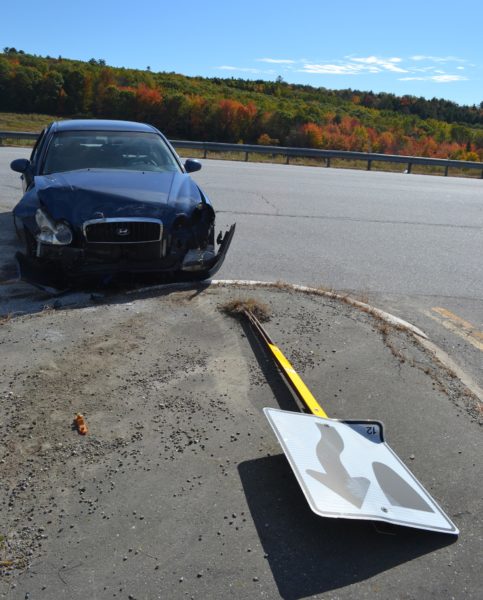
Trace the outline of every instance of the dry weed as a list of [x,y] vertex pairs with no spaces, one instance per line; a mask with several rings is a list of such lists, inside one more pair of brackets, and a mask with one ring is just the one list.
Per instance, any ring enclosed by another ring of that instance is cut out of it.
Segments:
[[270,317],[270,309],[267,305],[253,298],[248,298],[244,299],[233,299],[218,307],[224,312],[232,316],[238,316],[242,315],[247,311],[253,314],[258,319],[261,321],[268,321]]

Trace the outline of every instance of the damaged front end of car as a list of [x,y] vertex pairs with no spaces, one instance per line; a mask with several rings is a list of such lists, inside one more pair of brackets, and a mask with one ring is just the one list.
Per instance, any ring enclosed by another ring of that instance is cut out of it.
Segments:
[[109,280],[118,275],[152,273],[161,281],[199,281],[211,278],[221,267],[234,235],[235,225],[231,226],[224,234],[220,233],[215,241],[215,214],[210,204],[203,201],[195,205],[189,214],[185,211],[173,215],[166,215],[165,223],[161,218],[145,217],[106,217],[100,213],[76,226],[64,219],[54,219],[43,205],[35,212],[35,230],[26,233],[32,240],[30,252],[16,254],[20,279],[48,291],[67,289],[86,280]]

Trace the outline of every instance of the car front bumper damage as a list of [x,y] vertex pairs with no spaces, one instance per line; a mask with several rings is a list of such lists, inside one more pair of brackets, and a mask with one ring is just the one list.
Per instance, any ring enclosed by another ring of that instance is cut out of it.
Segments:
[[212,278],[222,266],[234,235],[236,225],[234,223],[218,240],[219,244],[217,252],[199,249],[190,250],[182,257],[167,257],[154,260],[135,260],[131,258],[122,257],[114,261],[106,260],[90,261],[85,249],[68,246],[62,247],[43,246],[38,250],[39,257],[31,257],[19,252],[16,255],[20,279],[46,291],[63,290],[93,278],[102,279],[113,277],[119,274],[150,273],[157,274],[167,282],[200,281]]

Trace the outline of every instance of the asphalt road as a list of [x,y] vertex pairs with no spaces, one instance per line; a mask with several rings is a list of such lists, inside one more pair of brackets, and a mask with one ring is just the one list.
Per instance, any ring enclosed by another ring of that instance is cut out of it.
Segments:
[[[205,160],[201,171],[193,176],[209,195],[218,212],[218,224],[224,226],[237,221],[237,232],[220,277],[245,279],[280,280],[348,291],[419,326],[483,387],[482,353],[483,349],[483,184],[481,180],[266,164]],[[28,155],[25,149],[1,148],[0,153],[0,207],[8,211],[20,195],[18,176],[7,169],[9,161],[16,157]]]

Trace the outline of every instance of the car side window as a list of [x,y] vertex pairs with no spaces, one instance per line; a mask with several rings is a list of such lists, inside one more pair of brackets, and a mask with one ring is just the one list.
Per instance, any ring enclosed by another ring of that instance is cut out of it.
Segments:
[[45,137],[46,129],[44,129],[39,136],[34,146],[30,157],[30,161],[33,166],[34,166],[38,159],[42,145],[42,143]]

